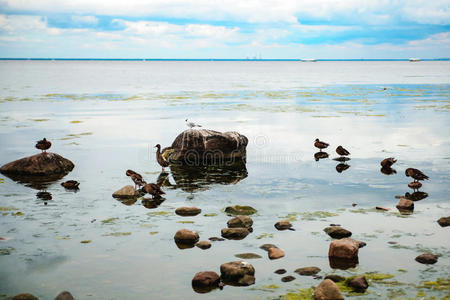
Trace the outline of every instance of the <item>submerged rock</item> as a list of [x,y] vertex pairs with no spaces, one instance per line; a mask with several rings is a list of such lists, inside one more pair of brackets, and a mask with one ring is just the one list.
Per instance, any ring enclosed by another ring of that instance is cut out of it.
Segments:
[[67,291],[64,291],[59,294],[58,294],[54,300],[74,300],[74,298],[71,293]]
[[226,283],[232,285],[243,286],[247,286],[255,283],[255,279],[254,277],[255,271],[254,267],[250,264],[246,262],[242,261],[235,261],[231,262],[225,263],[220,266],[221,276],[222,280]]
[[343,276],[338,275],[334,274],[330,274],[325,277],[325,279],[329,279],[333,281],[334,282],[340,282],[345,280],[345,277]]
[[241,253],[239,254],[235,254],[236,257],[243,259],[258,259],[263,257],[255,253]]
[[210,271],[204,271],[202,272],[198,272],[194,277],[192,280],[192,286],[194,290],[195,291],[199,293],[206,293],[218,287],[220,282],[220,278],[218,274],[216,272]]
[[450,217],[443,217],[441,218],[437,221],[438,223],[441,227],[445,227],[450,226]]
[[211,248],[211,243],[207,241],[200,241],[195,244],[195,246],[196,246],[201,249],[204,250]]
[[295,280],[295,277],[294,277],[290,275],[283,277],[281,279],[282,282],[289,282]]
[[180,207],[175,210],[175,212],[176,214],[182,216],[195,216],[201,213],[201,209],[196,207]]
[[249,206],[233,205],[235,206],[230,206],[225,208],[225,213],[229,214],[230,215],[251,215],[256,213],[257,211],[257,210],[250,206]]
[[434,264],[436,263],[438,259],[437,256],[436,256],[431,253],[425,253],[416,257],[415,260],[420,263],[425,264]]
[[331,226],[324,229],[324,230],[330,237],[338,239],[349,237],[353,234],[351,232],[339,226]]
[[363,276],[358,276],[348,281],[347,285],[350,287],[352,287],[355,291],[360,292],[364,292],[368,287],[369,286],[365,277],[365,276],[361,275]]
[[230,228],[249,228],[253,225],[253,221],[249,216],[243,215],[239,215],[231,219],[227,222],[227,226]]
[[272,244],[262,244],[264,245],[260,246],[260,249],[262,249],[266,251],[267,251],[271,248],[278,248],[276,245]]
[[19,294],[11,298],[11,300],[39,300],[38,298],[33,295],[29,293],[21,293],[23,294]]
[[296,229],[292,228],[292,224],[287,220],[283,220],[276,223],[275,223],[274,227],[278,230],[282,231],[283,230],[289,230],[296,231],[294,230]]
[[217,241],[225,241],[225,239],[224,238],[214,237],[210,237],[209,240],[214,242]]
[[172,145],[173,152],[168,155],[167,160],[171,163],[180,163],[188,165],[197,166],[211,164],[223,164],[228,161],[237,159],[246,160],[246,147],[248,143],[248,139],[243,135],[236,132],[228,132],[222,133],[217,131],[204,129],[188,129],[177,136]]
[[0,172],[6,175],[10,174],[13,175],[38,176],[44,176],[58,174],[65,174],[69,172],[74,168],[74,164],[69,160],[55,153],[45,152],[31,156],[27,157],[8,163],[4,165],[0,168]]
[[278,270],[274,271],[274,273],[279,274],[285,274],[287,271],[284,269],[276,269]]
[[268,251],[268,255],[269,259],[274,260],[272,259],[277,259],[281,258],[285,256],[285,254],[283,250],[278,248],[269,248]]
[[250,233],[248,229],[246,228],[225,228],[221,230],[221,233],[222,237],[227,238],[225,239],[239,240],[243,239]]
[[338,287],[333,281],[329,279],[325,279],[318,285],[314,292],[314,296],[315,300],[343,300],[344,298],[341,293],[341,292]]
[[132,186],[130,185],[128,185],[120,189],[112,194],[112,197],[122,199],[127,199],[136,198],[139,194],[137,190]]
[[305,276],[310,276],[315,275],[321,271],[321,269],[313,266],[314,267],[305,267],[296,269],[294,272],[300,275]]

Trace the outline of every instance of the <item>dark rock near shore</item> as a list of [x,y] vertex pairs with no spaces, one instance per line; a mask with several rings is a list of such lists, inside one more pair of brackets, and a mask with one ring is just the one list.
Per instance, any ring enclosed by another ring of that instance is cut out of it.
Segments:
[[314,292],[314,296],[315,300],[343,300],[344,298],[341,293],[337,285],[333,281],[329,279],[325,279],[318,285]]
[[246,262],[240,261],[231,262],[225,263],[220,266],[221,276],[222,280],[227,284],[241,286],[246,286],[254,284],[255,280],[254,276],[255,272],[254,267],[250,264]]
[[227,238],[225,239],[239,240],[243,239],[250,233],[248,229],[246,228],[225,228],[221,230],[221,233],[222,237]]
[[74,164],[69,160],[55,153],[44,152],[31,156],[27,157],[8,163],[4,165],[0,168],[0,172],[6,175],[11,174],[11,175],[40,176],[44,176],[56,174],[66,174],[74,169]]
[[436,256],[431,253],[425,253],[416,257],[415,260],[420,263],[425,264],[435,264],[438,260],[437,256]]
[[246,159],[246,147],[248,143],[248,139],[243,135],[236,132],[228,132],[222,133],[217,131],[204,129],[188,129],[177,136],[171,146],[173,151],[167,158],[170,163],[180,163],[190,165],[222,164],[227,161],[239,159],[244,160]]
[[441,218],[437,221],[438,223],[441,227],[445,227],[450,226],[450,217],[443,217]]
[[71,293],[67,291],[64,291],[59,294],[58,294],[54,300],[74,300],[74,298]]
[[211,248],[211,243],[207,241],[200,241],[195,244],[195,246],[196,246],[201,249],[204,250]]
[[283,220],[276,223],[275,223],[274,227],[278,230],[282,231],[283,230],[291,230],[296,231],[294,230],[296,229],[292,228],[292,224],[287,220]]
[[253,221],[249,216],[243,215],[239,215],[231,219],[227,222],[227,226],[230,228],[249,228],[253,225]]
[[199,236],[197,232],[186,229],[181,229],[176,232],[176,233],[174,237],[175,242],[183,248],[184,248],[183,245],[185,245],[188,247],[193,247],[199,240]]
[[201,209],[196,207],[178,207],[175,211],[176,214],[182,216],[195,216],[201,213]]
[[139,196],[139,192],[132,186],[130,185],[128,185],[120,189],[112,194],[112,197],[122,199],[131,199],[135,198]]
[[279,274],[285,274],[287,271],[284,269],[276,269],[278,270],[274,271],[274,273]]
[[340,282],[345,280],[345,277],[343,276],[332,274],[325,276],[325,279],[329,279],[333,281],[334,282]]
[[225,213],[227,213],[229,215],[251,215],[256,213],[257,211],[257,210],[250,206],[246,206],[234,205],[235,206],[230,206],[225,208]]
[[196,274],[192,280],[192,286],[194,290],[198,293],[206,293],[218,287],[219,287],[220,279],[219,275],[215,272],[211,271],[204,271]]
[[281,279],[282,282],[289,282],[295,280],[295,277],[294,277],[290,275],[283,277]]
[[29,293],[23,293],[12,297],[11,300],[39,300],[38,298],[33,295]]
[[338,239],[349,237],[353,234],[349,231],[339,226],[331,226],[324,229],[324,230],[329,236],[333,238]]
[[311,276],[315,275],[321,271],[321,269],[317,267],[302,267],[304,268],[299,268],[294,271],[296,273],[302,276]]
[[348,281],[347,285],[350,287],[352,287],[355,291],[360,292],[364,292],[368,287],[369,286],[365,277],[366,276],[358,276]]

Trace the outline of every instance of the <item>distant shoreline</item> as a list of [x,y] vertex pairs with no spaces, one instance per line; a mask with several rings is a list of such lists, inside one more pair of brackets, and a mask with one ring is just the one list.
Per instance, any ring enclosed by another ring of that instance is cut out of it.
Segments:
[[[177,59],[139,58],[122,59],[120,58],[0,58],[0,61],[12,61],[16,60],[21,61],[28,61],[26,60],[35,61],[255,61],[291,61],[302,62],[302,59]],[[409,61],[409,58],[404,58],[400,59],[317,59],[316,62],[325,61]],[[450,58],[436,58],[434,59],[419,59],[422,61],[450,61]]]

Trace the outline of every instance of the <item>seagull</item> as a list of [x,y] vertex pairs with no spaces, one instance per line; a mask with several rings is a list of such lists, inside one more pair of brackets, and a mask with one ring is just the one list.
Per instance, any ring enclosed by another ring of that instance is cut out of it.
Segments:
[[196,124],[192,122],[188,122],[188,119],[185,120],[187,126],[190,128],[199,127],[203,127],[200,125]]
[[51,147],[51,142],[47,140],[46,139],[45,137],[43,140],[41,140],[37,141],[36,145],[34,146],[38,149],[43,151],[41,152],[47,152],[45,151]]

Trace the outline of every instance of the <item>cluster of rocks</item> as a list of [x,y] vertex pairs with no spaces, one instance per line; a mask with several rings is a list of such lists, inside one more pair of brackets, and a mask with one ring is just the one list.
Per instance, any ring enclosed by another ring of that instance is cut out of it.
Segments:
[[[29,293],[22,293],[12,297],[11,300],[38,300],[39,298]],[[74,300],[74,298],[71,293],[67,291],[63,291],[55,297],[55,300]]]

